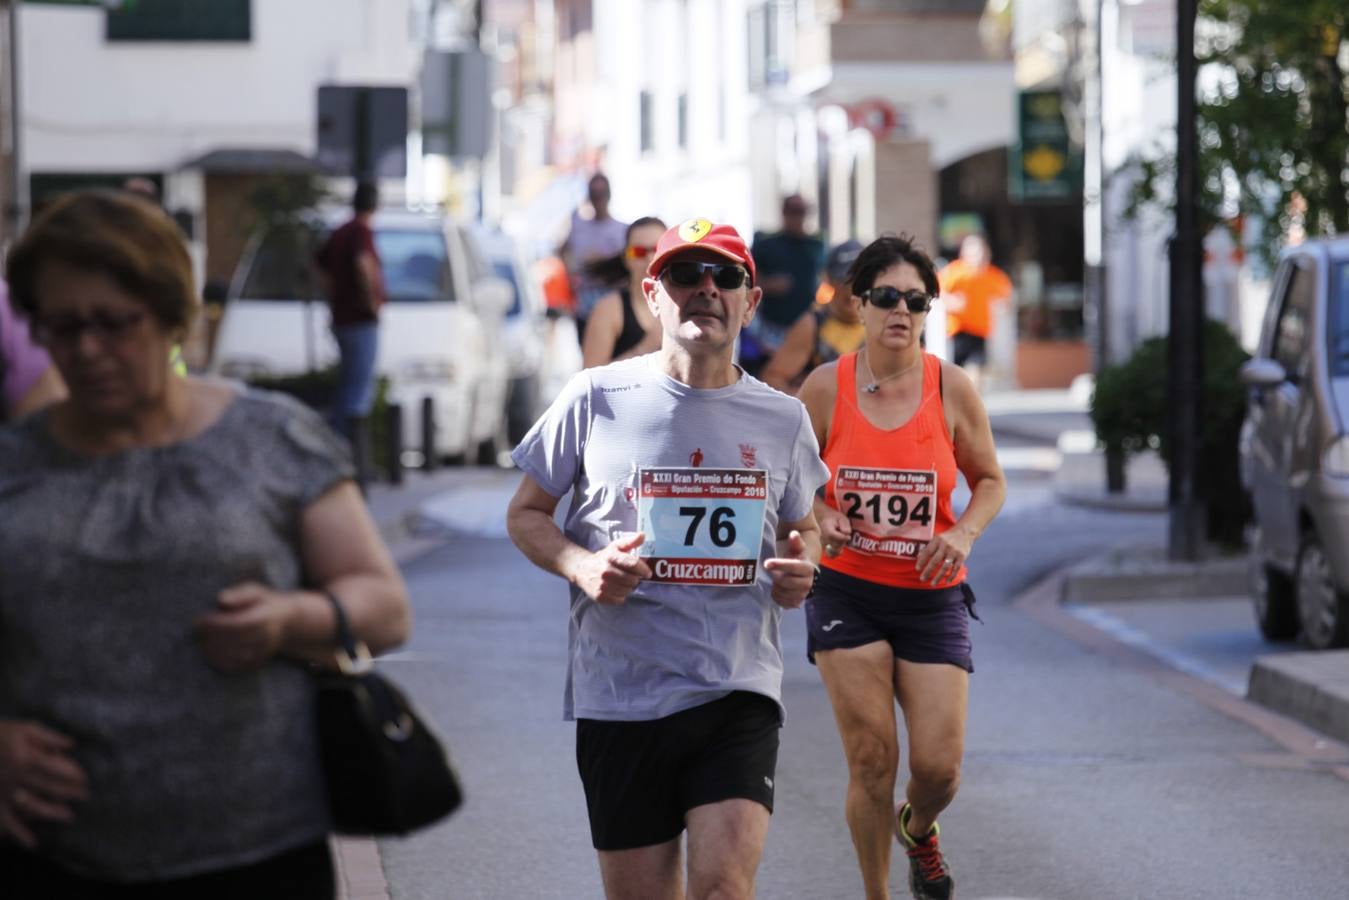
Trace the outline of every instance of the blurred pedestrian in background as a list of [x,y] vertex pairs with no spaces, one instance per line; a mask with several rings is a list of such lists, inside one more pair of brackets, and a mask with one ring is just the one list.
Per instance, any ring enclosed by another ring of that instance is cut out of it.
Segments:
[[606,295],[596,304],[586,328],[583,344],[583,366],[587,368],[655,351],[661,344],[661,329],[658,321],[648,306],[642,287],[648,265],[659,239],[666,229],[664,222],[656,217],[641,217],[627,227],[626,244],[619,261],[627,278],[626,285]]
[[330,415],[330,424],[355,444],[357,423],[369,415],[374,401],[380,310],[385,301],[383,273],[370,222],[379,203],[376,185],[367,182],[357,185],[353,197],[354,217],[332,232],[316,255],[316,268],[322,288],[329,302],[333,329],[340,355],[338,378]]
[[825,269],[814,307],[801,316],[788,332],[782,345],[761,372],[762,381],[777,389],[795,395],[807,375],[820,365],[837,359],[840,355],[857,350],[863,343],[866,332],[860,316],[860,305],[847,280],[847,272],[863,247],[853,239],[832,247],[827,257]]
[[5,898],[332,898],[334,879],[327,841],[330,824],[318,749],[310,662],[329,662],[335,645],[335,614],[323,591],[339,599],[356,634],[376,652],[403,642],[410,622],[405,588],[354,484],[347,450],[316,414],[288,398],[170,372],[169,349],[188,326],[197,304],[189,258],[174,222],[158,208],[120,192],[83,192],[62,197],[31,225],[9,255],[12,297],[70,386],[67,399],[0,429],[0,559],[0,837],[0,863]]
[[[1006,490],[986,412],[969,378],[958,367],[924,351],[919,338],[939,285],[932,261],[903,237],[886,236],[866,246],[853,265],[849,279],[862,304],[866,336],[863,348],[815,370],[800,391],[833,478],[814,505],[824,543],[821,576],[807,604],[808,657],[817,665],[835,713],[849,768],[846,814],[868,898],[887,897],[892,833],[909,856],[911,894],[923,900],[945,900],[953,896],[953,880],[939,847],[938,816],[954,798],[959,783],[966,723],[969,673],[973,671],[969,625],[975,596],[966,584],[966,564],[976,540],[1001,508]],[[900,757],[894,702],[902,709],[908,740],[910,778],[898,810],[893,803]],[[950,501],[960,473],[972,490],[970,500],[957,520]]]
[[987,344],[993,330],[997,309],[1011,298],[1013,287],[1007,275],[991,263],[990,249],[986,239],[981,234],[970,234],[962,241],[959,257],[941,269],[938,276],[946,312],[947,332],[952,342],[951,359],[967,372],[977,391],[982,385],[983,368],[987,365]]
[[65,389],[59,374],[45,350],[33,341],[26,321],[15,316],[4,280],[0,280],[0,389],[0,423],[17,418],[64,397]]
[[741,336],[739,363],[751,374],[758,375],[766,363],[781,346],[789,329],[813,304],[825,255],[824,244],[819,238],[806,232],[804,224],[811,208],[799,193],[784,197],[782,204],[782,229],[776,233],[757,236],[751,249],[760,275],[763,300],[755,317]]
[[604,267],[603,263],[621,253],[625,247],[627,224],[613,218],[609,211],[611,192],[609,179],[603,173],[596,173],[589,180],[587,189],[588,215],[579,210],[573,213],[570,230],[559,251],[572,281],[578,337],[583,343],[585,326],[595,306],[602,297],[624,281],[624,273],[617,273],[617,282],[612,271]]

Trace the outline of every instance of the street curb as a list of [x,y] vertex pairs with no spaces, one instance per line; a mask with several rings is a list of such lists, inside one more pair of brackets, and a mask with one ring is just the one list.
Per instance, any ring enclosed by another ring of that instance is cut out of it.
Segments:
[[1173,668],[1162,660],[1125,643],[1066,612],[1062,607],[1066,583],[1072,572],[1080,563],[1053,571],[1013,599],[1012,606],[1037,622],[1087,647],[1121,667],[1143,674],[1172,689],[1187,695],[1216,711],[1256,729],[1284,748],[1285,753],[1246,755],[1240,757],[1245,763],[1263,767],[1327,771],[1349,783],[1349,744],[1311,728],[1290,716],[1229,693],[1213,684]]
[[1148,513],[1165,512],[1169,507],[1164,498],[1123,494],[1113,494],[1103,491],[1089,491],[1055,488],[1055,498],[1065,503],[1081,507],[1126,512]]
[[377,842],[372,838],[335,837],[332,841],[337,879],[337,897],[341,900],[390,900],[390,891],[379,856]]
[[1349,742],[1349,650],[1337,651],[1313,651],[1259,657],[1252,669],[1248,696],[1252,701],[1273,709],[1284,711],[1288,715],[1341,741]]
[[[391,891],[384,871],[377,841],[371,838],[333,837],[332,846],[336,875],[338,900],[391,900]],[[408,527],[408,513],[390,521],[377,524],[378,529],[396,564],[400,567],[443,544],[446,539],[414,536]]]
[[1248,590],[1247,562],[1242,558],[1230,558],[1205,560],[1196,563],[1166,562],[1159,571],[1123,571],[1109,567],[1111,557],[1119,560],[1118,552],[1073,564],[1063,572],[1063,602],[1075,603],[1115,602],[1137,599],[1171,599],[1210,596],[1230,596],[1245,595]]

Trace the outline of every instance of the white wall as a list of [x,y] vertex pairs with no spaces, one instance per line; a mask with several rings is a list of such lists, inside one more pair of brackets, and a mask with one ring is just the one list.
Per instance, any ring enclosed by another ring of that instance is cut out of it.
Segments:
[[316,146],[316,87],[323,82],[410,85],[419,64],[419,52],[410,39],[410,0],[253,0],[251,41],[244,43],[166,42],[107,42],[104,37],[104,13],[95,9],[21,4],[21,70],[26,168],[39,171],[171,171],[190,158],[224,147],[287,149],[310,155]]
[[[1166,37],[1152,28],[1142,29],[1158,4],[1151,0],[1142,19],[1136,10],[1107,1],[1102,21],[1103,71],[1103,168],[1110,182],[1106,194],[1107,219],[1103,250],[1105,264],[1110,362],[1123,361],[1142,340],[1167,332],[1169,324],[1169,266],[1166,244],[1174,227],[1171,216],[1159,208],[1146,209],[1133,221],[1122,217],[1135,174],[1124,167],[1132,156],[1173,152],[1177,102],[1174,60],[1174,37],[1162,47],[1156,41]],[[1170,184],[1161,184],[1163,191],[1169,193]]]
[[[748,111],[746,15],[744,0],[595,0],[595,46],[605,48],[597,60],[598,76],[587,115],[590,142],[606,148],[604,167],[612,182],[614,216],[628,220],[655,214],[671,224],[696,215],[730,223],[749,239],[752,230],[749,145],[754,138]],[[654,94],[654,148],[643,154],[640,143],[640,93],[645,89]],[[688,147],[677,146],[677,97],[688,93]],[[725,126],[719,124],[722,91],[725,97]]]
[[956,64],[852,63],[836,64],[832,70],[832,80],[824,95],[828,100],[845,104],[876,97],[889,101],[909,125],[908,136],[929,141],[935,171],[976,153],[1010,145],[1015,139],[1015,92],[1014,65],[1010,62],[968,62]]

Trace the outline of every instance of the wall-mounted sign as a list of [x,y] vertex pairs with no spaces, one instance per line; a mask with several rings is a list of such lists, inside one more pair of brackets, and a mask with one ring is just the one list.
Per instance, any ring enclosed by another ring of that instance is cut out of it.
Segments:
[[1080,153],[1071,141],[1064,115],[1061,92],[1055,90],[1022,91],[1018,98],[1018,142],[1010,154],[1009,191],[1013,200],[1020,202],[1047,201],[1068,201],[1080,195],[1082,190]]

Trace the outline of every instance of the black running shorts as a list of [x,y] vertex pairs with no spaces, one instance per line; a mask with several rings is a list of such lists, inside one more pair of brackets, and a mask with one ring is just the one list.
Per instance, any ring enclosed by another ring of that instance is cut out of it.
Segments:
[[577,720],[577,764],[585,791],[594,848],[604,851],[631,849],[663,843],[678,837],[684,829],[686,811],[698,806],[736,798],[750,799],[773,811],[775,772],[781,722],[778,704],[764,695],[743,691],[657,720],[631,721]]
[[952,338],[952,359],[958,366],[963,366],[967,363],[981,365],[986,362],[986,339],[983,337],[958,331]]
[[969,620],[974,613],[974,594],[965,582],[949,588],[926,590],[887,586],[824,568],[813,592],[805,605],[808,640],[807,655],[813,664],[816,651],[852,648],[879,641],[889,642],[896,659],[919,663],[949,663],[973,673]]

